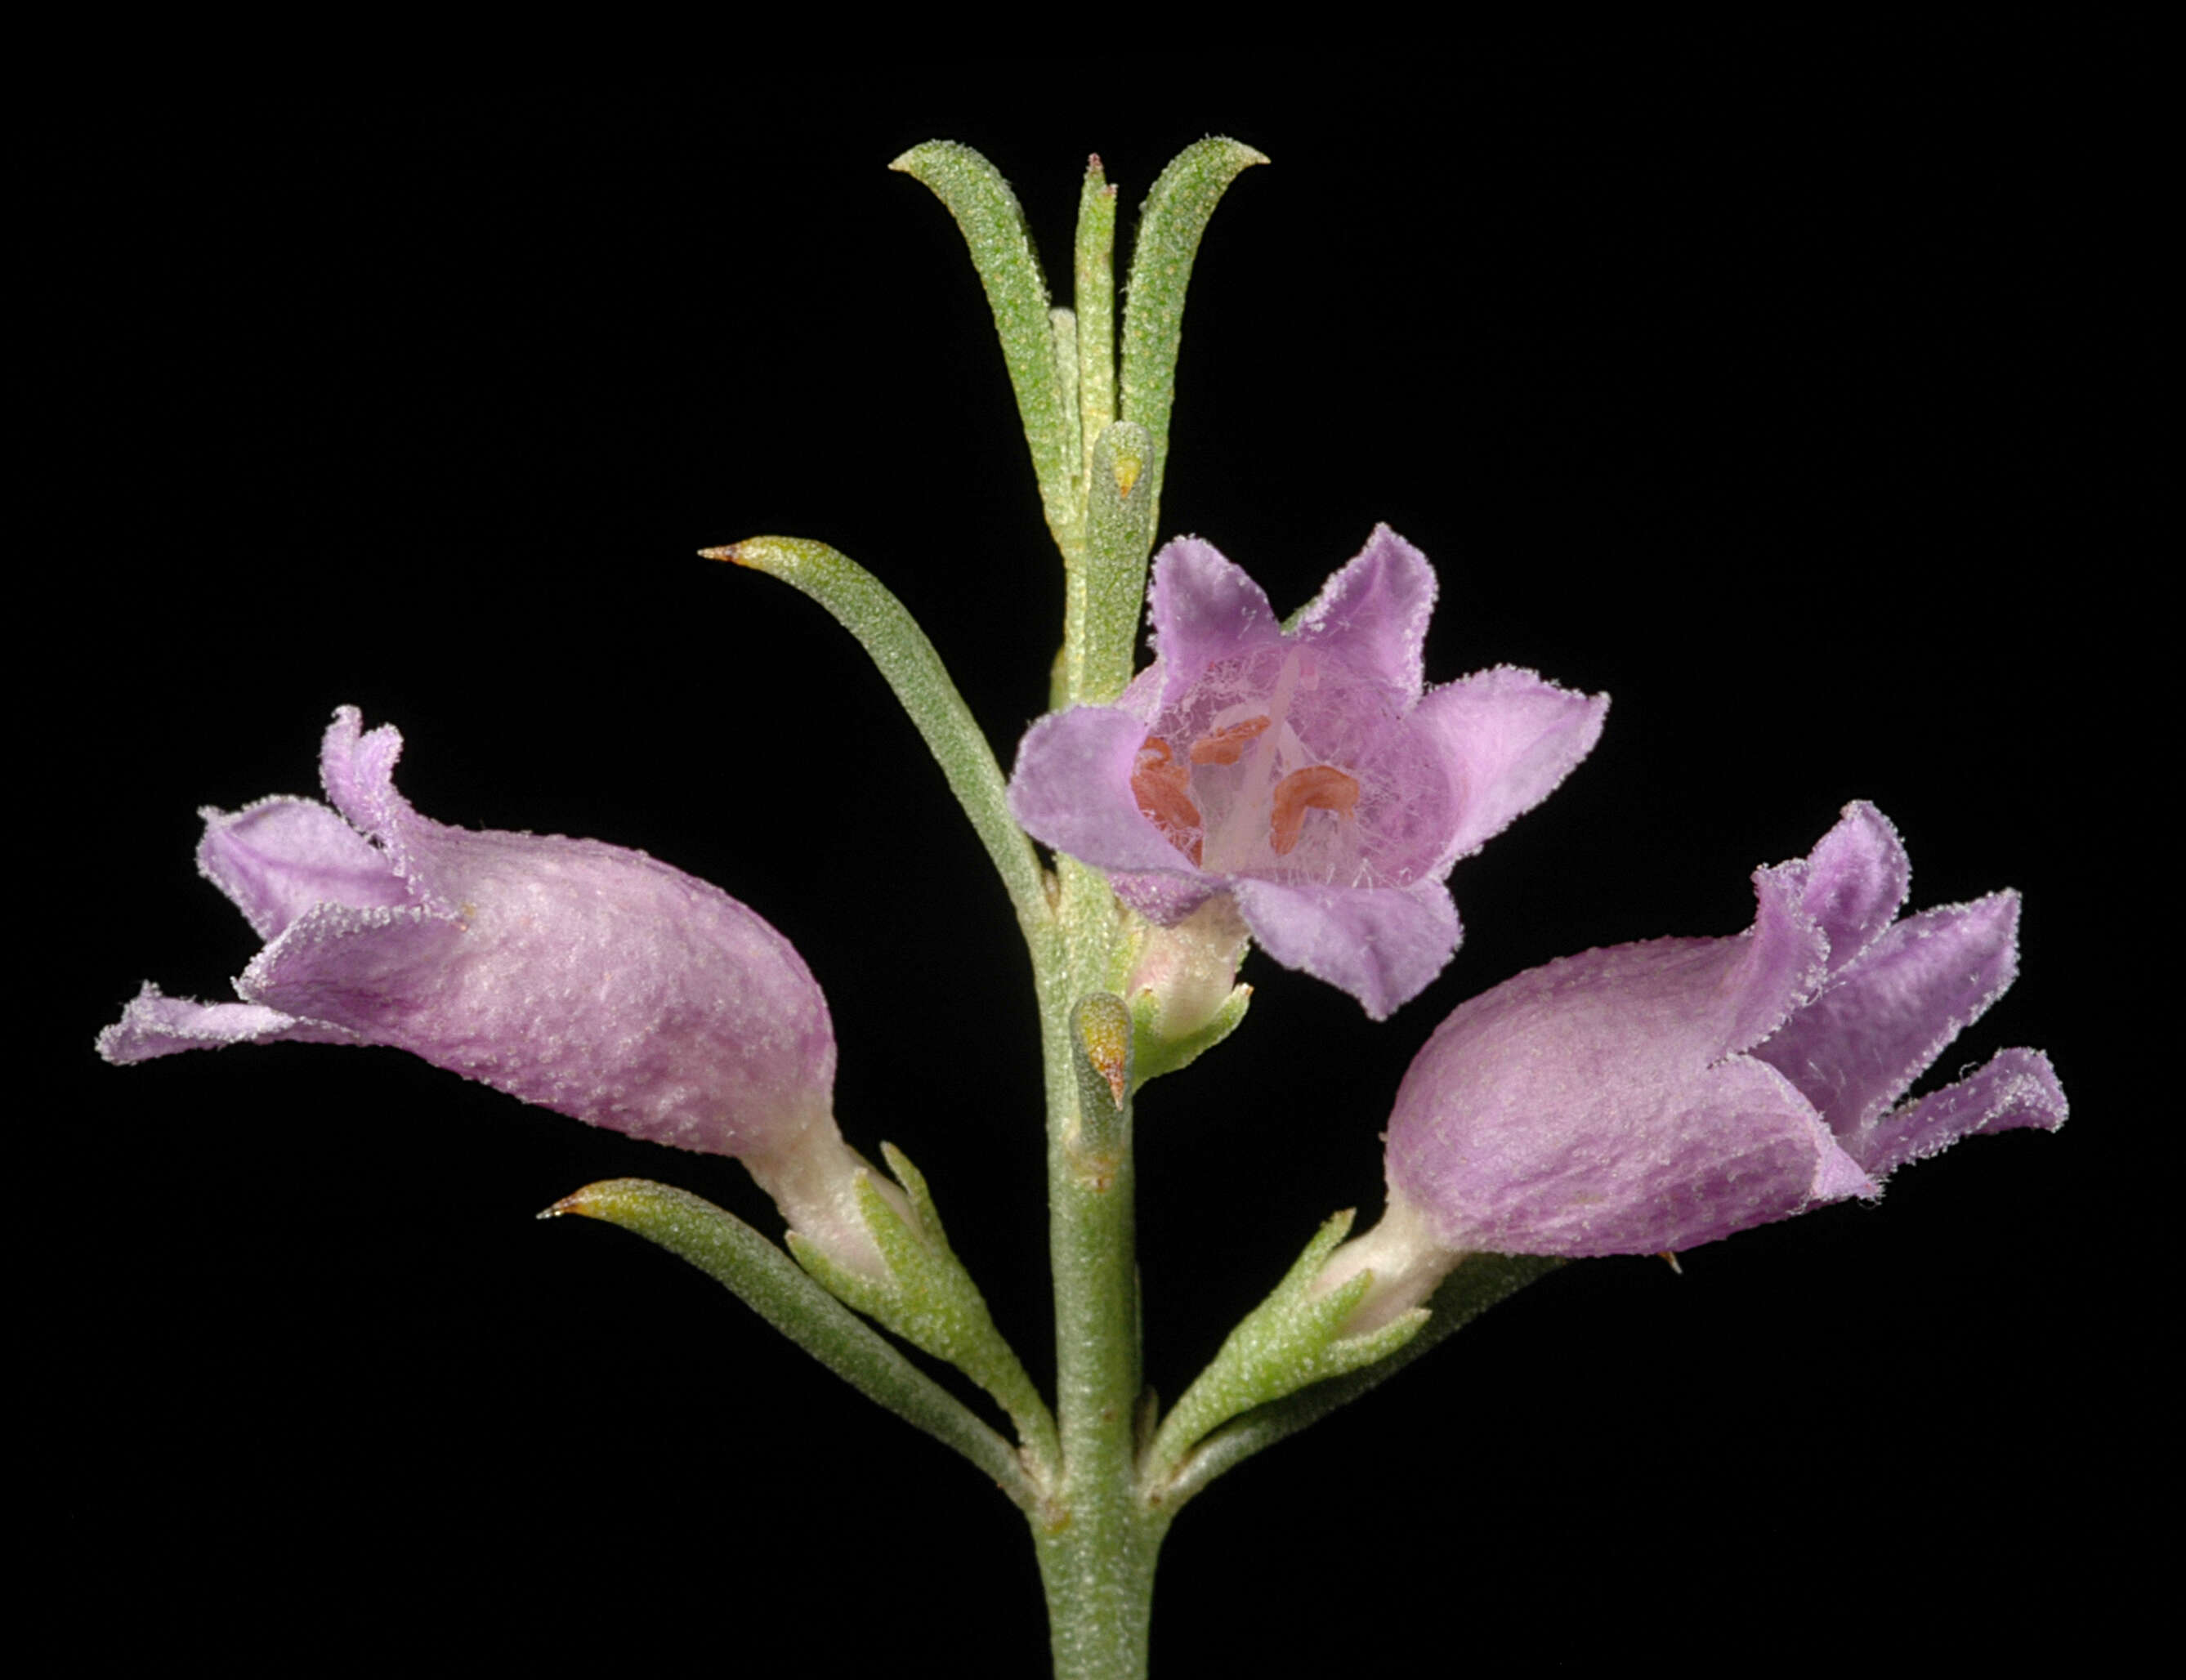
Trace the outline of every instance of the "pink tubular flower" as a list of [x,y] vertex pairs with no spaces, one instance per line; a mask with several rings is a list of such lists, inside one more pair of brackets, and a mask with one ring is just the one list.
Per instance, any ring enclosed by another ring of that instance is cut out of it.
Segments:
[[[1668,939],[1590,951],[1530,971],[1461,1005],[1437,1031],[1404,1078],[1387,1134],[1390,1218],[1331,1266],[1331,1283],[1372,1264],[1377,1279],[1415,1298],[1462,1252],[1487,1252],[1576,1257],[1681,1250],[1849,1196],[1876,1196],[1888,1173],[1973,1132],[2062,1125],[2067,1104],[2048,1058],[2032,1049],[2005,1049],[1971,1075],[1919,1100],[1899,1102],[1909,1085],[2015,977],[2018,895],[2007,892],[1894,921],[1910,875],[1897,833],[1873,805],[1853,803],[1808,858],[1755,872],[1759,908],[1752,930],[1733,938]],[[1411,1303],[1393,1299],[1378,1317]]]
[[1529,672],[1503,666],[1423,692],[1423,642],[1437,589],[1434,571],[1418,551],[1383,525],[1285,632],[1259,586],[1203,540],[1178,538],[1156,557],[1151,595],[1156,658],[1112,707],[1078,707],[1037,721],[1023,740],[1008,792],[1017,820],[1036,839],[1108,872],[1118,897],[1152,921],[1169,927],[1218,892],[1231,893],[1255,939],[1277,960],[1342,987],[1381,1019],[1429,984],[1455,952],[1461,930],[1445,881],[1452,865],[1550,792],[1599,737],[1607,699],[1568,692]]
[[243,1002],[209,1005],[165,997],[149,983],[98,1043],[109,1061],[131,1063],[190,1049],[277,1040],[392,1045],[544,1107],[649,1140],[741,1157],[797,1227],[862,1261],[870,1241],[855,1210],[853,1175],[862,1165],[842,1141],[831,1111],[835,1050],[825,997],[793,946],[755,913],[717,889],[637,852],[591,840],[451,828],[421,817],[395,789],[390,777],[402,741],[389,725],[363,733],[356,708],[341,708],[323,740],[321,776],[334,809],[305,799],[274,796],[233,815],[209,809],[198,865],[268,942],[235,983]]

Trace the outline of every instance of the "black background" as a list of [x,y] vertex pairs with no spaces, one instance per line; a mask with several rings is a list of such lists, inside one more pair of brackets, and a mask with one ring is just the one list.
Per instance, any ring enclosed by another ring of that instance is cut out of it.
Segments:
[[2129,1284],[2155,1114],[2119,1095],[2103,828],[2133,813],[2108,755],[2137,739],[2111,638],[2148,606],[2127,406],[2149,362],[2118,54],[2028,41],[1989,57],[1732,46],[1282,74],[1206,65],[1146,98],[1040,89],[1028,64],[801,76],[691,94],[506,88],[460,100],[206,99],[56,122],[26,158],[36,417],[25,667],[58,658],[25,732],[53,828],[34,837],[39,1112],[24,1116],[38,1532],[82,1650],[210,1639],[246,1658],[434,1641],[457,1654],[597,1649],[631,1661],[696,1640],[726,1663],[801,1660],[823,1674],[927,1644],[964,1673],[1036,1673],[1045,1641],[1032,1557],[1013,1510],[944,1450],[874,1411],[698,1274],[616,1230],[530,1216],[593,1179],[658,1176],[778,1228],[739,1167],[596,1132],[390,1052],[283,1046],[106,1069],[88,1043],[143,980],[216,999],[255,949],[244,922],[191,869],[197,807],[314,790],[317,736],[338,703],[405,731],[404,791],[429,816],[636,844],[746,900],[797,943],[829,994],[844,1056],[837,1110],[853,1143],[905,1147],[1034,1372],[1051,1371],[1029,972],[985,862],[863,656],[810,602],[692,551],[763,531],[830,540],[888,582],[938,643],[1004,763],[1042,703],[1061,591],[982,296],[946,213],[887,160],[936,136],[978,145],[1016,182],[1051,277],[1062,278],[1083,154],[1097,147],[1129,204],[1183,144],[1221,131],[1269,153],[1220,208],[1193,277],[1161,532],[1204,535],[1293,608],[1386,519],[1439,565],[1431,680],[1509,661],[1615,698],[1602,744],[1558,794],[1454,876],[1468,938],[1443,977],[1389,1023],[1256,957],[1253,1016],[1232,1044],[1141,1106],[1149,1378],[1174,1397],[1333,1207],[1379,1206],[1377,1131],[1410,1056],[1451,1007],[1521,969],[1590,944],[1744,927],[1754,865],[1802,854],[1850,798],[1876,800],[1911,848],[1915,907],[2021,888],[2024,977],[1938,1071],[2029,1042],[2052,1051],[2076,1107],[2065,1132],[1977,1140],[1899,1177],[1881,1206],[1839,1207],[1660,1263],[1595,1262],[1541,1283],[1365,1403],[1216,1485],[1169,1540],[1154,1620],[1166,1672],[1284,1672],[1409,1644],[1579,1666],[1591,1651],[1761,1658],[1890,1634],[1909,1656],[2105,1637],[2109,1498],[2146,1475],[2146,1323]]

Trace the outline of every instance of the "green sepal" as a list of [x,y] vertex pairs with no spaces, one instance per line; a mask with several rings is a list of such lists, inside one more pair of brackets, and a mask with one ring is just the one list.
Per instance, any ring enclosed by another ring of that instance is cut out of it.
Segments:
[[1255,149],[1224,137],[1212,137],[1187,148],[1165,168],[1147,195],[1137,228],[1128,285],[1122,342],[1121,417],[1146,426],[1152,443],[1149,523],[1157,511],[1164,469],[1183,310],[1191,270],[1205,227],[1226,188],[1247,167],[1269,160]]
[[1385,1358],[1309,1387],[1238,1417],[1210,1435],[1175,1469],[1172,1481],[1152,1496],[1172,1511],[1230,1469],[1370,1391],[1523,1286],[1568,1263],[1550,1257],[1477,1253],[1460,1261],[1428,1299],[1426,1327]]
[[1116,699],[1132,679],[1152,538],[1154,446],[1144,426],[1125,420],[1107,426],[1095,444],[1088,480],[1088,540],[1084,568],[1080,669],[1074,674],[1073,698],[1082,703],[1105,704]]
[[901,602],[864,568],[824,544],[807,540],[765,536],[700,552],[703,557],[723,560],[776,577],[816,600],[863,646],[924,740],[1002,878],[1028,938],[1037,950],[1053,924],[1042,871],[1028,839],[1009,811],[1005,783],[985,736],[961,697],[937,651]]
[[1185,1067],[1227,1038],[1243,1022],[1253,988],[1248,984],[1238,984],[1206,1022],[1191,1033],[1174,1039],[1162,1036],[1160,1026],[1161,1003],[1152,991],[1142,991],[1132,1004],[1135,1055],[1134,1076],[1135,1085]]
[[880,1252],[888,1275],[879,1279],[843,1267],[793,1230],[786,1240],[797,1262],[832,1294],[922,1350],[957,1368],[992,1397],[1010,1416],[1034,1463],[1051,1468],[1058,1462],[1053,1418],[1017,1357],[995,1326],[983,1296],[948,1244],[939,1215],[924,1179],[901,1152],[884,1143],[882,1152],[911,1209],[909,1221],[868,1171],[860,1171],[855,1192],[860,1216]]
[[[1066,406],[1056,336],[1049,316],[1049,289],[1029,236],[1020,203],[999,171],[977,150],[956,143],[936,140],[912,148],[888,165],[920,181],[939,197],[959,224],[990,305],[1037,477],[1047,524],[1067,560],[1074,559],[1081,541],[1076,485],[1082,467],[1078,416]],[[1078,383],[1073,346],[1071,384]]]
[[1417,1308],[1364,1335],[1345,1337],[1338,1334],[1371,1284],[1371,1271],[1362,1272],[1334,1289],[1315,1296],[1311,1288],[1354,1221],[1348,1209],[1327,1220],[1272,1294],[1242,1321],[1160,1427],[1144,1467],[1144,1486],[1151,1494],[1166,1488],[1192,1448],[1217,1428],[1248,1410],[1271,1403],[1309,1386],[1384,1360],[1415,1336],[1429,1319],[1428,1311]]
[[1017,1452],[996,1432],[821,1287],[774,1244],[731,1214],[694,1195],[650,1180],[624,1179],[592,1183],[541,1212],[541,1218],[574,1214],[619,1226],[676,1255],[727,1288],[771,1324],[862,1393],[968,1459],[1029,1514],[1044,1509],[1042,1498]]

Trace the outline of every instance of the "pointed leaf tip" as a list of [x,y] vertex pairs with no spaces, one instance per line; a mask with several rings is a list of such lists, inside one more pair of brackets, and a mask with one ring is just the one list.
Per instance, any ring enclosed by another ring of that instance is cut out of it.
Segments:
[[698,557],[741,565],[748,564],[743,556],[743,544],[739,543],[704,548],[697,552]]
[[1082,1001],[1078,1009],[1076,1026],[1082,1050],[1091,1067],[1107,1084],[1116,1107],[1123,1106],[1129,1079],[1132,1024],[1130,1015],[1119,999],[1107,994],[1093,994]]
[[597,1217],[595,1192],[601,1188],[597,1184],[583,1187],[539,1212],[535,1217],[542,1220],[572,1214],[586,1217]]
[[893,172],[914,173],[922,154],[929,154],[934,152],[959,149],[956,143],[940,140],[932,140],[910,148],[892,160],[886,167]]

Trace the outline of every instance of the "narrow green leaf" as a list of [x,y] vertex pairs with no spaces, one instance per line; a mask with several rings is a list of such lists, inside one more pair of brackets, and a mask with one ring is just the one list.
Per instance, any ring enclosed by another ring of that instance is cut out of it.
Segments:
[[1143,1469],[1149,1496],[1164,1503],[1180,1465],[1201,1440],[1232,1418],[1352,1370],[1384,1360],[1421,1331],[1429,1315],[1417,1308],[1361,1336],[1343,1336],[1338,1334],[1371,1283],[1371,1273],[1363,1272],[1325,1293],[1314,1294],[1314,1284],[1352,1224],[1353,1213],[1346,1210],[1327,1220],[1274,1291],[1239,1324],[1161,1425]]
[[800,1265],[834,1295],[923,1351],[956,1367],[993,1397],[1011,1418],[1035,1464],[1051,1476],[1059,1471],[1059,1452],[1052,1416],[1016,1353],[995,1324],[981,1292],[950,1247],[927,1183],[902,1152],[883,1143],[883,1153],[912,1212],[909,1221],[868,1173],[860,1173],[856,1193],[860,1212],[888,1269],[886,1277],[875,1277],[848,1270],[792,1231],[788,1244]]
[[1074,251],[1073,306],[1077,322],[1078,389],[1086,468],[1090,472],[1092,447],[1114,418],[1115,375],[1113,252],[1116,216],[1116,188],[1107,183],[1098,155],[1090,158],[1082,187]]
[[1082,436],[1082,418],[1079,397],[1080,369],[1077,320],[1073,310],[1056,306],[1049,313],[1067,434],[1066,451],[1074,472],[1073,517],[1082,532],[1083,517],[1083,456],[1087,453]]
[[1128,421],[1108,426],[1096,444],[1089,480],[1089,539],[1084,570],[1085,580],[1080,664],[1073,686],[1073,699],[1085,703],[1107,703],[1121,694],[1134,674],[1138,633],[1152,538],[1153,490],[1151,471],[1156,454],[1146,428]]
[[1242,1415],[1208,1436],[1184,1460],[1159,1498],[1173,1510],[1230,1468],[1371,1390],[1519,1289],[1567,1263],[1554,1257],[1475,1254],[1459,1263],[1429,1300],[1425,1326],[1398,1348],[1378,1360],[1287,1396]]
[[1269,161],[1262,154],[1237,142],[1214,136],[1189,147],[1166,167],[1148,194],[1136,232],[1125,304],[1122,360],[1122,417],[1146,427],[1154,452],[1149,484],[1154,519],[1164,476],[1182,316],[1191,269],[1205,227],[1223,193],[1242,169]]
[[940,199],[959,224],[989,301],[1035,469],[1047,524],[1067,561],[1074,558],[1081,540],[1077,484],[1082,468],[1075,414],[1067,413],[1049,311],[1049,293],[1017,198],[1001,173],[978,151],[953,142],[934,141],[912,148],[888,165],[922,182]]
[[726,1211],[687,1192],[651,1181],[627,1179],[593,1183],[544,1211],[541,1218],[574,1213],[620,1226],[675,1254],[720,1283],[776,1328],[864,1394],[970,1459],[1028,1513],[1040,1509],[1040,1498],[1016,1452],[996,1433],[820,1286],[776,1246]]
[[818,602],[863,645],[926,742],[1001,875],[1036,956],[1049,937],[1053,922],[1038,860],[1007,807],[1005,783],[984,734],[967,708],[934,647],[900,601],[865,569],[823,543],[793,538],[760,537],[701,552],[703,557],[724,560],[779,578]]

